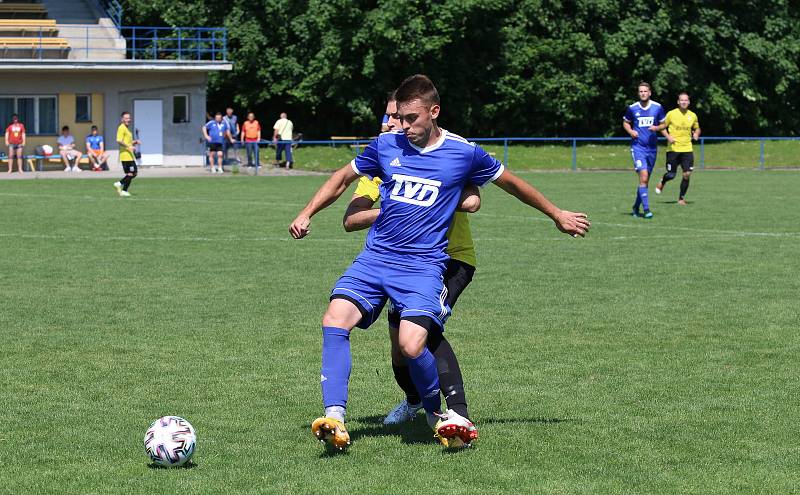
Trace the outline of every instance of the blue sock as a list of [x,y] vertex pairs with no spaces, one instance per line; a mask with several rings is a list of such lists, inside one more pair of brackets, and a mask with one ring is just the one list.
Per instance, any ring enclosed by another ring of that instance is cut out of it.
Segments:
[[426,347],[422,353],[416,358],[408,358],[409,370],[413,382],[422,399],[422,404],[427,413],[433,413],[440,412],[441,406],[440,388],[437,365],[434,355]]
[[633,211],[638,211],[641,203],[640,190],[637,188],[635,200],[633,207]]
[[348,385],[352,364],[349,337],[349,333],[346,329],[334,327],[322,327],[323,336],[321,378],[322,395],[324,407],[337,406],[345,407],[348,397]]
[[648,190],[648,186],[638,186],[638,195],[641,199],[642,206],[645,211],[649,211]]

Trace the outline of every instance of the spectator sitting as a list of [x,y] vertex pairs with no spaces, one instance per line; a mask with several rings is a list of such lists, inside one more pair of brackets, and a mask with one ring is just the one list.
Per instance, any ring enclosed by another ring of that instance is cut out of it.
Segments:
[[[74,137],[70,134],[68,126],[62,126],[62,134],[57,140],[59,148],[59,152],[65,165],[64,172],[81,172],[81,170],[78,166],[78,162],[82,154],[81,152],[76,150]],[[74,165],[70,164],[74,159]]]
[[86,137],[86,148],[90,163],[93,165],[92,171],[101,171],[109,169],[107,164],[108,156],[104,148],[104,140],[103,136],[99,134],[97,126],[93,125],[91,128],[91,134]]

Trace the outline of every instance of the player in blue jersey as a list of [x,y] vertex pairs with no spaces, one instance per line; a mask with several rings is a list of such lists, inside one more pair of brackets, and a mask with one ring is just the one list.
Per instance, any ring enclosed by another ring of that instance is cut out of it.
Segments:
[[[649,177],[656,163],[657,151],[657,138],[658,126],[667,119],[662,105],[650,99],[651,93],[651,85],[646,82],[640,82],[638,86],[639,101],[629,106],[626,111],[623,118],[623,128],[631,137],[631,152],[635,170],[640,178],[633,207],[632,216],[649,219],[654,216],[649,207],[648,192]],[[639,211],[640,205],[644,208],[643,214]]]
[[479,146],[438,127],[437,122],[440,113],[439,96],[432,82],[426,76],[417,75],[406,78],[396,91],[399,118],[404,131],[383,133],[349,164],[338,170],[318,191],[289,227],[291,236],[299,240],[308,234],[312,216],[331,204],[361,175],[381,178],[381,212],[369,232],[364,249],[334,287],[329,305],[322,322],[323,341],[321,379],[325,416],[312,422],[312,430],[317,438],[341,449],[350,443],[344,422],[351,364],[349,334],[355,326],[366,328],[377,318],[388,299],[401,316],[398,340],[400,350],[407,360],[414,385],[421,395],[429,422],[446,446],[448,438],[470,436],[475,425],[451,410],[440,413],[441,400],[435,359],[426,346],[429,332],[442,332],[449,312],[443,276],[448,257],[445,253],[447,242],[446,234],[465,186],[469,184],[484,185],[493,182],[525,203],[540,210],[552,219],[558,229],[575,237],[585,235],[590,225],[585,214],[560,210],[529,184],[514,175]]

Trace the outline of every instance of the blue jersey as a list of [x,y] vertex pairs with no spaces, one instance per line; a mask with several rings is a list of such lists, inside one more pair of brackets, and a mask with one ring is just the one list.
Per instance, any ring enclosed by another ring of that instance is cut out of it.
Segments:
[[630,123],[632,128],[638,133],[638,138],[632,139],[631,145],[634,149],[654,151],[657,149],[657,132],[650,131],[648,127],[658,125],[666,120],[666,115],[662,106],[657,102],[650,100],[649,105],[644,109],[638,101],[628,107],[623,118],[626,122]]
[[97,150],[101,150],[101,145],[104,141],[103,136],[98,134],[99,135],[91,135],[87,136],[86,141],[90,146],[91,149]]
[[504,169],[503,165],[480,147],[444,129],[438,142],[423,149],[410,143],[401,130],[383,133],[366,148],[351,164],[358,175],[381,178],[381,210],[366,239],[365,253],[376,254],[397,263],[446,262],[447,233],[464,187],[468,184],[484,185],[500,176]]
[[224,120],[218,123],[216,120],[210,120],[205,126],[211,139],[209,143],[219,144],[223,144],[225,139],[225,133],[229,131],[229,128],[227,124]]

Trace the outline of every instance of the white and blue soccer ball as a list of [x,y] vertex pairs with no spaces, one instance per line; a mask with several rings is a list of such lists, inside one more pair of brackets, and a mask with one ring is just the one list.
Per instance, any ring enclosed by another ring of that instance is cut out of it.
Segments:
[[164,416],[154,421],[147,430],[144,439],[145,451],[153,463],[165,467],[175,467],[184,465],[191,459],[194,453],[196,444],[196,434],[194,428],[187,420],[177,416]]

